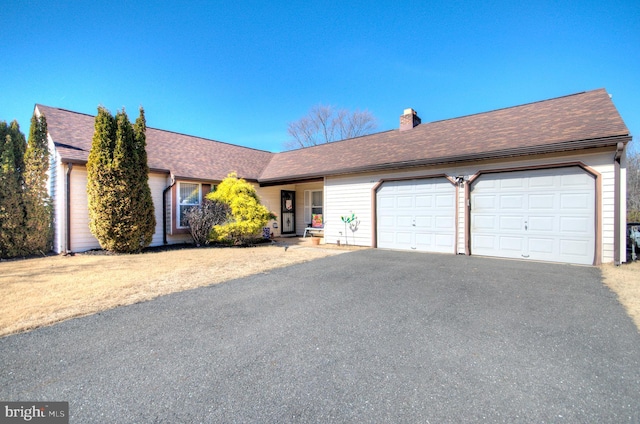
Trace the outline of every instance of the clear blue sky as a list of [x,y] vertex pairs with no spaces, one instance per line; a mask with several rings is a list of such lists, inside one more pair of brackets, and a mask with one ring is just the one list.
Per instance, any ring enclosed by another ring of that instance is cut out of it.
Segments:
[[348,1],[324,2],[304,1],[188,1],[52,1],[0,0],[3,21],[0,27],[0,120],[18,120],[24,133],[28,134],[30,116],[36,103],[92,114],[100,104],[114,112],[124,106],[133,121],[141,104],[145,108],[148,126],[279,152],[287,138],[287,123],[303,116],[313,105],[321,103],[352,109],[369,109],[379,120],[379,131],[397,127],[403,108],[414,107],[425,123],[605,87],[609,92],[633,136],[640,137],[640,0],[569,1],[405,2]]

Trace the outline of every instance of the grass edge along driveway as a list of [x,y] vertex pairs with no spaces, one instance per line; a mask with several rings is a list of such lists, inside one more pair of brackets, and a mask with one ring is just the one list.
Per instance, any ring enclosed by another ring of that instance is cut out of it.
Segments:
[[71,318],[83,316],[120,306],[146,301],[166,294],[219,283],[343,252],[347,250],[289,247],[268,245],[249,248],[191,248],[133,255],[102,255],[80,254],[72,256],[57,256],[0,262],[0,337],[48,325]]
[[[93,255],[57,256],[0,262],[0,296],[3,300],[0,310],[0,337],[48,325],[71,318],[92,314],[119,306],[145,301],[170,293],[206,286],[340,253],[346,250],[294,247],[286,249],[282,246],[271,245],[251,248],[192,248],[134,255]],[[640,261],[616,267],[609,263],[600,267],[604,282],[616,295],[640,331]]]

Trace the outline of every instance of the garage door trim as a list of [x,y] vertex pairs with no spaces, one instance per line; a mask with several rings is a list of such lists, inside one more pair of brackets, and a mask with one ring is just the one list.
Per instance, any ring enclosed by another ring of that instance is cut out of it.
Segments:
[[555,169],[573,167],[578,167],[595,178],[595,236],[594,259],[593,265],[597,266],[602,264],[602,216],[601,212],[602,196],[602,178],[599,172],[581,162],[565,162],[565,163],[520,167],[490,169],[482,170],[471,176],[465,186],[465,251],[467,255],[474,254],[471,250],[471,197],[470,188],[472,183],[482,175],[523,171],[529,171]]
[[455,197],[456,201],[454,222],[456,223],[455,227],[454,244],[455,251],[457,252],[458,240],[458,211],[459,187],[454,178],[442,173],[438,174],[434,174],[426,176],[413,176],[381,179],[371,188],[372,207],[371,216],[373,217],[372,228],[372,248],[378,248],[377,233],[378,222],[377,215],[377,193],[384,183],[417,180],[425,180],[439,178],[444,178],[450,182],[455,188]]

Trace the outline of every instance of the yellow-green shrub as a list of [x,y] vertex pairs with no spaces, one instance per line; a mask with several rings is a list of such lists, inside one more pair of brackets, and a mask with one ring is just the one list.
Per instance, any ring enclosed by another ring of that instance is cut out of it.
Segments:
[[243,243],[250,239],[255,238],[262,230],[262,229],[273,216],[265,206],[261,204],[253,186],[245,180],[237,177],[237,173],[231,173],[219,184],[214,192],[208,194],[206,198],[213,201],[218,201],[227,204],[230,208],[230,222],[223,225],[215,225],[211,233],[211,239],[217,241],[230,240],[236,243]]

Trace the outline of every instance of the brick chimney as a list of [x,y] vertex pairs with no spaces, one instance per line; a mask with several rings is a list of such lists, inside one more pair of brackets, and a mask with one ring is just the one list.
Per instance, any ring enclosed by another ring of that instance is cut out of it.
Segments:
[[404,114],[400,118],[400,131],[403,131],[411,129],[417,126],[421,123],[421,119],[418,116],[416,111],[410,108],[404,110]]

